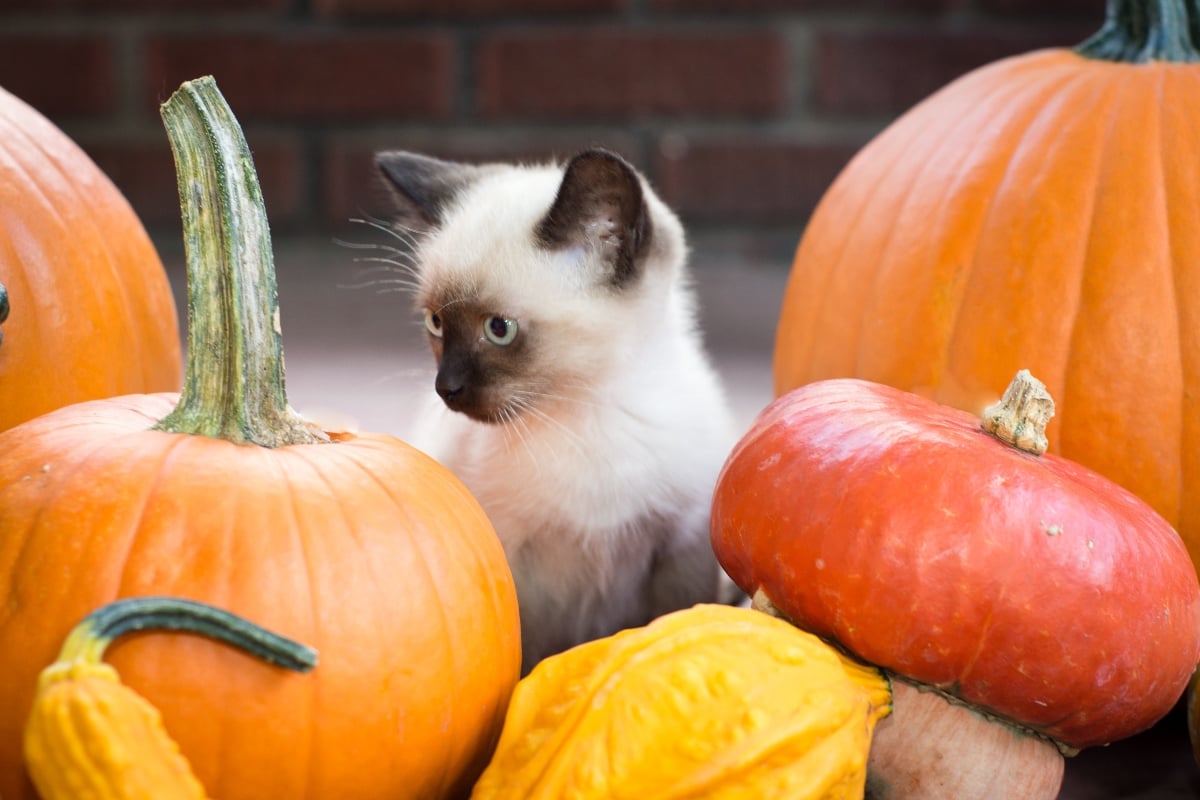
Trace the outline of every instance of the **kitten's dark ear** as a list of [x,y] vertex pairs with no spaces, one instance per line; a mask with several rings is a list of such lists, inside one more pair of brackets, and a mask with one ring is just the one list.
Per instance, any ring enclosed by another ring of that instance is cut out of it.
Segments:
[[563,179],[551,208],[535,230],[543,247],[558,249],[576,246],[597,246],[611,253],[614,286],[623,286],[637,276],[640,258],[649,242],[651,226],[641,183],[635,170],[618,155],[603,149],[590,149],[573,157],[566,166]]
[[395,212],[393,223],[409,231],[425,232],[442,224],[445,211],[454,198],[478,178],[483,168],[472,165],[442,160],[406,151],[382,151],[375,154],[375,163],[390,190]]

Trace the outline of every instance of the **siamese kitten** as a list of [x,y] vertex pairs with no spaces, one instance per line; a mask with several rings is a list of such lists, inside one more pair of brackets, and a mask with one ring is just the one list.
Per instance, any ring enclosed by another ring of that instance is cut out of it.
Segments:
[[412,441],[452,470],[481,502],[500,537],[515,579],[521,619],[524,673],[546,656],[700,602],[716,602],[722,578],[709,541],[709,511],[715,479],[736,437],[722,388],[702,348],[685,267],[686,250],[682,225],[629,164],[610,152],[594,148],[577,155],[563,166],[465,165],[403,152],[380,152],[375,159],[395,198],[397,231],[414,235],[417,299],[437,365],[435,407],[419,424]]

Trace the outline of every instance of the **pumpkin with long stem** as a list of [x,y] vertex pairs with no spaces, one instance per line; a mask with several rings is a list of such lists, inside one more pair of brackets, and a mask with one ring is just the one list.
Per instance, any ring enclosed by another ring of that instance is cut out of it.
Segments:
[[0,431],[71,403],[138,392],[176,391],[179,387],[182,358],[175,301],[165,271],[150,238],[127,200],[82,149],[44,116],[15,96],[0,88]]
[[137,395],[70,406],[0,433],[0,664],[0,797],[17,800],[34,796],[21,764],[21,722],[29,712],[38,673],[78,618],[115,598],[149,594],[179,596],[217,605],[321,651],[322,669],[302,681],[280,682],[269,668],[183,635],[141,637],[114,645],[108,659],[127,684],[154,705],[209,793],[224,800],[277,797],[399,798],[452,796],[468,788],[491,754],[521,662],[515,591],[502,549],[481,507],[458,480],[426,455],[387,435],[317,430],[293,413],[286,402],[278,309],[267,222],[251,157],[236,120],[210,77],[184,84],[161,109],[177,163],[187,253],[189,332],[187,375],[182,395]]
[[1179,700],[1200,658],[1200,584],[1179,535],[1145,503],[1097,473],[1043,450],[1053,402],[1041,383],[1023,371],[983,419],[891,387],[855,379],[824,380],[793,390],[767,407],[732,452],[719,479],[712,512],[712,544],[725,570],[756,602],[894,676],[894,713],[877,728],[867,781],[885,797],[973,800],[1055,798],[1063,776],[1063,754],[1122,739],[1154,725]]
[[802,236],[782,305],[775,349],[776,394],[819,379],[855,377],[890,385],[975,413],[1022,366],[1043,379],[1061,410],[1049,427],[1053,451],[1108,476],[1146,501],[1180,531],[1195,562],[1200,563],[1200,219],[1200,4],[1193,0],[1110,0],[1104,29],[1077,49],[1047,49],[995,62],[960,78],[910,110],[859,152],[825,194]]

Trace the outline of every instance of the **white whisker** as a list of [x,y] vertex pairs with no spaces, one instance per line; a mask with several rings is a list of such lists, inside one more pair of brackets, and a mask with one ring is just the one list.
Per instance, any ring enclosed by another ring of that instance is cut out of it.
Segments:
[[395,273],[409,275],[414,274],[417,270],[416,266],[412,264],[380,258],[372,259],[355,259],[355,263],[360,263],[368,261],[377,262],[377,266],[366,267],[356,270],[356,273],[362,275],[370,275],[382,273],[390,274]]
[[578,452],[583,455],[589,455],[589,449],[585,438],[552,415],[539,408],[525,399],[521,406],[524,413],[530,415],[546,424],[554,427],[563,434],[564,441],[570,445]]
[[354,263],[374,263],[384,265],[379,267],[372,267],[361,271],[387,270],[394,271],[402,271],[408,273],[413,273],[417,272],[418,268],[414,260],[406,257],[396,258],[377,256],[369,257],[358,257],[354,259]]
[[391,245],[372,242],[353,242],[335,237],[331,239],[333,243],[344,248],[356,250],[377,250],[387,252],[399,257],[411,257],[411,248],[402,249]]
[[541,465],[531,443],[533,435],[521,413],[510,405],[504,405],[502,409],[502,414],[507,420],[505,424],[505,428],[511,428],[528,454],[530,463],[534,466],[535,472],[540,478],[541,474]]
[[417,236],[419,232],[411,229],[404,228],[396,224],[390,224],[377,220],[365,218],[351,218],[350,221],[354,223],[363,224],[381,231],[390,235],[409,246],[415,249],[418,245],[418,241]]
[[418,283],[410,279],[396,278],[387,278],[383,279],[376,279],[354,283],[347,283],[337,284],[337,289],[356,290],[381,287],[388,287],[391,291],[396,287],[401,287],[406,291],[416,291],[421,287]]

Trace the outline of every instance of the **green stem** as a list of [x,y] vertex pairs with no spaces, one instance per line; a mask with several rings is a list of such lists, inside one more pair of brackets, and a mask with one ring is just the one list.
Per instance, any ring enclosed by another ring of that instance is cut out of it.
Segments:
[[1200,0],[1108,0],[1105,22],[1099,31],[1076,48],[1076,52],[1086,57],[1122,63],[1143,63],[1154,61],[1185,63],[1200,61]]
[[111,641],[126,633],[147,630],[163,630],[195,633],[238,648],[271,664],[298,672],[309,672],[317,664],[317,653],[312,648],[269,631],[237,615],[207,604],[181,598],[149,596],[121,599],[101,607],[84,618],[70,633],[64,643],[58,659],[59,663],[80,661],[99,663]]
[[155,429],[222,439],[237,443],[274,447],[325,440],[288,407],[271,240],[262,196],[249,148],[237,120],[210,75],[184,84],[160,108],[175,160],[183,224],[187,271],[188,351],[186,376],[179,404]]

